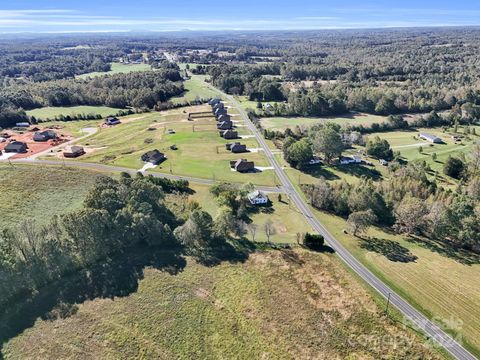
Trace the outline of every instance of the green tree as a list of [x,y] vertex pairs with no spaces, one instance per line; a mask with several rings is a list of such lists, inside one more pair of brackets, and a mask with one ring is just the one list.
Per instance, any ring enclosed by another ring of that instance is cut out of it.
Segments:
[[344,148],[342,140],[340,134],[340,128],[337,124],[327,123],[321,128],[313,134],[312,144],[314,152],[323,153],[325,160],[329,163],[336,157],[340,157]]
[[393,159],[394,155],[392,150],[388,141],[377,136],[372,140],[368,140],[366,146],[367,154],[378,159],[384,159],[389,161]]
[[453,178],[458,179],[462,176],[463,176],[465,169],[465,165],[463,161],[457,158],[449,156],[444,165],[443,170],[444,174],[445,174]]
[[369,209],[365,211],[359,211],[351,213],[348,218],[347,223],[348,230],[352,235],[356,237],[359,233],[363,233],[372,225],[376,222],[377,218],[372,210]]

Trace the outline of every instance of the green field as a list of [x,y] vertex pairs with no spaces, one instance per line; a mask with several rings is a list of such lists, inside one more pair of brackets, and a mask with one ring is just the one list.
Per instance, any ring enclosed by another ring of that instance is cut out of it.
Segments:
[[175,97],[170,100],[174,103],[181,103],[191,101],[198,99],[206,99],[218,96],[218,93],[208,87],[204,80],[206,76],[202,75],[191,75],[189,80],[184,81],[185,93],[181,96]]
[[137,72],[152,70],[151,66],[148,64],[131,64],[117,63],[113,62],[115,63],[111,63],[111,70],[107,72],[93,72],[79,75],[75,78],[81,79],[92,78],[100,76],[108,75],[112,75],[120,73],[124,73]]
[[71,107],[45,107],[27,111],[27,114],[41,120],[54,120],[57,116],[57,118],[62,115],[65,116],[75,116],[80,114],[87,115],[99,115],[105,117],[117,114],[121,109],[104,106],[75,106]]
[[[250,181],[260,185],[275,185],[276,181],[273,169],[251,174],[241,174],[230,170],[229,161],[244,157],[255,162],[255,166],[266,167],[270,166],[262,152],[255,152],[243,154],[233,154],[225,150],[225,145],[228,141],[220,137],[216,128],[216,123],[213,117],[191,121],[187,120],[189,111],[205,111],[209,109],[208,104],[202,106],[183,108],[160,112],[128,116],[122,119],[122,124],[109,128],[101,128],[98,133],[79,143],[92,150],[77,160],[80,161],[97,162],[139,169],[144,165],[140,158],[143,153],[153,149],[157,149],[165,153],[168,159],[159,166],[149,171],[177,174],[181,175],[241,183]],[[250,148],[259,148],[256,140],[252,138],[239,140]],[[249,135],[247,130],[243,127],[238,127],[239,134]],[[176,134],[168,134],[166,129],[173,129]],[[178,150],[169,149],[172,144],[177,145]]]
[[52,167],[28,166],[0,164],[0,209],[0,228],[18,225],[21,220],[32,218],[41,223],[48,221],[54,215],[60,215],[72,209],[80,206],[87,191],[93,184],[98,173],[70,168]]
[[[324,117],[320,118],[312,117],[280,117],[262,118],[261,123],[265,129],[278,130],[284,131],[287,128],[293,128],[297,126],[310,126],[316,124],[328,122],[335,123],[341,125],[358,125],[369,126],[374,123],[381,123],[386,121],[387,117],[367,114],[360,113],[356,114],[349,114],[344,116],[334,117]],[[255,104],[253,108],[255,108],[256,102]]]
[[[289,205],[287,195],[281,194],[282,198],[280,203],[278,200],[278,194],[271,193],[266,195],[268,195],[272,204],[271,208],[258,207],[259,212],[250,214],[251,221],[259,227],[255,237],[255,241],[262,242],[266,242],[267,240],[263,227],[267,219],[271,220],[275,229],[275,234],[269,239],[273,243],[296,243],[296,234],[301,233],[312,232],[311,226],[307,222],[304,216],[296,209],[295,205]],[[216,216],[218,209],[215,199],[209,192],[209,187],[201,185],[191,184],[189,185],[195,192],[192,199],[198,202],[207,211],[214,217]],[[249,240],[253,240],[251,234],[247,232],[246,236]]]
[[[3,349],[4,359],[47,358],[120,359],[214,359],[225,358],[248,359],[292,359],[305,358],[352,359],[356,358],[377,359],[387,356],[392,359],[439,359],[440,355],[422,346],[425,339],[399,324],[388,320],[382,315],[384,304],[373,301],[371,296],[341,264],[334,255],[309,253],[304,251],[268,251],[251,254],[248,259],[226,261],[216,266],[202,266],[187,257],[187,261],[174,259],[167,253],[156,257],[155,264],[135,273],[132,261],[124,260],[108,282],[108,286],[123,295],[113,297],[95,298],[78,305],[78,311],[70,317],[53,321],[38,319],[35,324],[7,342]],[[381,339],[398,340],[399,345],[395,346],[390,342]],[[136,254],[124,254],[125,258]],[[143,261],[137,257],[136,263]]]

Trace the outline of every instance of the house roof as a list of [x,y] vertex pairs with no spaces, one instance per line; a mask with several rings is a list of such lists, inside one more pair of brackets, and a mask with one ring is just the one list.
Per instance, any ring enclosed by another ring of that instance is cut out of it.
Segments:
[[248,199],[252,200],[256,198],[259,198],[268,199],[267,195],[263,192],[259,190],[256,190],[251,192],[247,195]]
[[75,145],[73,146],[68,146],[65,148],[65,152],[70,153],[74,153],[83,152],[84,150],[85,149],[81,146],[77,146]]
[[146,153],[142,155],[141,159],[146,162],[150,162],[155,164],[159,162],[164,159],[165,159],[165,154],[161,153],[159,150],[155,149],[156,150],[149,151]]
[[422,131],[419,135],[424,138],[432,141],[437,140],[442,140],[439,137],[428,133],[423,132]]
[[5,150],[15,150],[13,151],[25,149],[27,147],[26,143],[17,141],[12,141],[14,142],[10,142],[7,146],[6,144]]

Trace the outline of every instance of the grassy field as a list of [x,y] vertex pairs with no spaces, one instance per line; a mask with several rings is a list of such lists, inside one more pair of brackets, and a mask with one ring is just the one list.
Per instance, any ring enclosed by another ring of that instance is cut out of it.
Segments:
[[[149,359],[206,359],[225,358],[248,359],[283,359],[342,358],[438,359],[440,354],[421,346],[425,340],[413,332],[385,318],[382,314],[383,304],[376,303],[369,294],[333,255],[308,253],[300,250],[258,252],[240,261],[226,261],[216,266],[202,266],[188,258],[186,263],[177,260],[175,267],[162,265],[171,261],[165,253],[154,265],[129,277],[130,288],[119,296],[92,299],[80,304],[77,313],[67,318],[51,321],[38,319],[33,326],[4,344],[3,355],[5,359],[47,358],[118,359],[144,358]],[[123,261],[121,269],[109,282],[110,287],[126,287],[119,273],[129,271],[128,262]],[[396,347],[391,340],[399,342]]]
[[262,126],[266,129],[279,130],[284,130],[287,128],[293,128],[296,126],[310,126],[315,124],[329,122],[341,125],[360,125],[369,126],[374,123],[381,123],[386,121],[387,117],[367,114],[360,113],[356,114],[349,114],[344,116],[334,117],[325,117],[321,118],[309,117],[280,117],[262,118],[261,121]]
[[131,64],[115,63],[111,63],[111,70],[107,72],[93,72],[80,75],[77,76],[78,79],[94,78],[95,77],[107,75],[112,75],[120,73],[124,73],[137,72],[152,70],[151,66],[148,64]]
[[204,81],[205,77],[204,75],[190,75],[190,79],[184,81],[184,85],[186,92],[181,96],[175,97],[170,100],[174,103],[182,103],[188,101],[192,101],[198,98],[206,99],[214,97],[218,95],[215,91],[211,90]]
[[21,219],[33,218],[41,223],[47,221],[54,215],[59,215],[80,205],[87,191],[94,183],[97,173],[89,171],[57,167],[22,166],[18,165],[12,166],[4,164],[0,164],[0,209],[0,228],[17,225]]
[[100,115],[103,117],[112,116],[110,115],[115,115],[122,109],[113,108],[105,106],[75,106],[73,107],[46,107],[27,111],[27,114],[41,120],[52,120],[62,115],[65,116],[69,116],[82,114],[87,115]]
[[[272,208],[266,208],[258,207],[259,211],[250,215],[251,222],[259,226],[255,237],[255,241],[266,242],[267,238],[264,232],[263,227],[267,219],[271,220],[275,229],[275,234],[269,239],[273,243],[296,243],[296,233],[312,232],[311,228],[302,214],[296,209],[294,205],[289,206],[287,198],[285,194],[281,194],[282,198],[281,202],[278,201],[278,194],[267,194],[272,204]],[[214,198],[209,191],[209,187],[195,184],[190,184],[190,186],[195,192],[192,199],[200,203],[202,207],[214,217],[217,215],[218,207]],[[245,235],[249,240],[253,240],[250,234]]]
[[[211,179],[236,182],[251,182],[261,185],[275,185],[276,179],[273,170],[266,169],[260,172],[252,174],[241,174],[230,170],[229,161],[243,157],[255,161],[256,166],[263,167],[268,167],[268,162],[262,152],[254,152],[243,154],[233,154],[225,150],[225,145],[228,141],[219,136],[214,118],[206,118],[193,121],[187,121],[189,111],[205,111],[210,108],[206,105],[184,108],[161,112],[128,116],[122,119],[122,124],[109,128],[101,128],[98,133],[79,143],[91,150],[77,161],[97,162],[139,169],[144,165],[140,158],[144,152],[154,149],[158,149],[166,154],[168,159],[159,166],[151,171]],[[246,138],[239,141],[254,149],[259,148],[256,140],[252,138]],[[240,135],[249,136],[247,130],[239,125],[238,130]],[[172,144],[176,144],[179,150],[170,150]],[[166,129],[173,129],[176,134],[168,134]]]

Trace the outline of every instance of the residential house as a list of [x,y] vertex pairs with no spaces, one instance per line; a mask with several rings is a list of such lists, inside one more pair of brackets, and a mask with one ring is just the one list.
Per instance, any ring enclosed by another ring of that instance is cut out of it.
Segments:
[[252,205],[261,205],[266,204],[269,202],[269,198],[268,197],[264,192],[257,190],[255,190],[247,195],[247,197],[249,201]]
[[52,140],[57,138],[57,134],[52,130],[47,130],[40,132],[36,132],[33,136],[33,140],[37,142],[45,142],[49,140]]
[[421,139],[423,139],[432,143],[436,143],[438,144],[443,143],[443,140],[440,138],[434,135],[427,133],[422,132],[418,134]]
[[226,144],[226,149],[231,151],[233,153],[243,153],[248,151],[246,145],[238,142],[234,142],[236,143],[232,143]]
[[222,115],[227,115],[227,110],[224,108],[219,108],[214,111],[214,115],[218,118],[217,119]]
[[217,125],[217,128],[221,130],[229,130],[233,128],[233,123],[230,121],[223,121]]
[[217,98],[212,98],[214,99],[210,99],[208,102],[208,104],[212,106],[212,107],[218,103],[221,102],[221,99]]
[[217,119],[219,122],[224,121],[231,121],[231,119],[230,115],[226,114],[221,114],[221,115],[217,117]]
[[220,136],[227,140],[236,139],[238,138],[238,132],[233,130],[227,130],[223,131],[220,131]]
[[241,173],[250,172],[254,170],[255,169],[253,161],[249,161],[246,159],[240,159],[236,160],[230,161],[230,167],[236,171]]
[[155,149],[156,150],[149,151],[141,156],[141,160],[145,162],[149,162],[156,165],[165,160],[166,158],[165,154],[161,153],[159,150]]
[[121,122],[118,118],[114,117],[109,117],[105,120],[105,124],[110,126],[120,124]]
[[224,109],[224,104],[221,102],[217,103],[216,105],[214,105],[212,109],[214,114],[216,113],[214,112],[218,109]]
[[355,155],[351,157],[341,157],[340,162],[340,164],[344,165],[353,164],[358,164],[362,163],[362,159],[358,156]]
[[63,153],[64,157],[69,158],[75,158],[81,156],[85,154],[84,148],[81,146],[70,146],[66,147]]
[[28,148],[26,143],[18,141],[13,141],[6,145],[6,146],[4,149],[5,152],[10,153],[26,153]]

